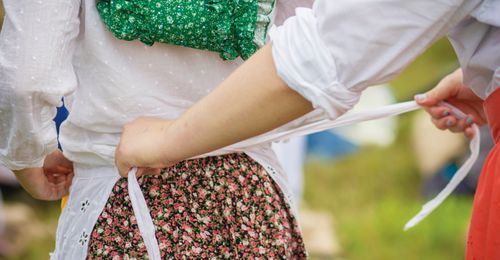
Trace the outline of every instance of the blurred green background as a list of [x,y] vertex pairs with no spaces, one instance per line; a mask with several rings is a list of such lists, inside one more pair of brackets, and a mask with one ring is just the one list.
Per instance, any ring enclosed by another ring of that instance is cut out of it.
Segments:
[[[415,112],[398,116],[397,138],[393,144],[384,148],[367,146],[360,149],[358,153],[339,160],[328,162],[314,160],[306,163],[305,172],[305,203],[312,209],[331,213],[341,249],[340,259],[362,260],[367,259],[404,259],[408,260],[427,259],[463,259],[469,218],[471,213],[472,196],[451,196],[434,212],[417,226],[406,232],[402,231],[405,223],[418,212],[426,201],[421,195],[422,178],[418,171],[411,141],[411,129]],[[412,100],[415,94],[422,93],[433,87],[441,78],[458,67],[458,62],[450,44],[446,38],[436,43],[397,77],[390,84],[398,102]]]
[[[414,114],[410,113],[399,117],[396,143],[386,148],[365,146],[356,154],[334,161],[308,161],[306,165],[304,201],[309,209],[331,213],[341,249],[337,258],[357,260],[372,259],[428,259],[463,259],[466,234],[472,201],[471,197],[452,197],[418,226],[407,232],[402,231],[405,222],[417,212],[424,201],[420,194],[421,178],[417,169],[410,138],[411,121]],[[54,248],[54,236],[59,210],[59,204],[34,201],[22,191],[10,190],[5,198],[6,214],[18,214],[14,217],[17,221],[11,226],[7,226],[7,239],[16,254],[3,259],[48,259],[48,253]],[[397,101],[411,100],[414,94],[424,92],[430,88],[443,76],[458,66],[450,44],[444,39],[437,43],[419,58],[391,83]],[[312,254],[312,259],[323,259],[326,257]]]

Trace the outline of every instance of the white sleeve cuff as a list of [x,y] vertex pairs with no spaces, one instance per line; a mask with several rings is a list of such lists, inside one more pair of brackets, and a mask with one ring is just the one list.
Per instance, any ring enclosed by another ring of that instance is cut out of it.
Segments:
[[12,161],[2,156],[0,156],[0,164],[11,170],[15,171],[30,168],[39,168],[43,167],[44,159],[46,158],[40,158],[33,161],[28,162],[24,162]]
[[[48,106],[32,106],[34,102],[30,102],[32,94],[26,93],[24,95],[21,93],[15,94],[10,91],[0,91],[0,93],[10,97],[11,104],[6,104],[0,97],[0,110],[5,109],[6,111],[2,119],[5,127],[0,128],[0,136],[3,138],[0,141],[0,163],[12,170],[18,170],[28,168],[37,168],[42,167],[46,155],[57,149],[57,138],[55,124],[52,119],[56,114],[56,109]],[[8,112],[6,110],[12,107]],[[35,113],[30,111],[36,111]]]
[[319,34],[316,20],[311,9],[303,8],[296,9],[296,16],[289,19],[285,22],[283,26],[272,28],[270,34],[273,44],[273,57],[278,74],[285,83],[312,103],[315,108],[322,109],[331,119],[335,119],[353,107],[358,101],[361,93],[347,89],[338,81],[335,61],[324,44]]

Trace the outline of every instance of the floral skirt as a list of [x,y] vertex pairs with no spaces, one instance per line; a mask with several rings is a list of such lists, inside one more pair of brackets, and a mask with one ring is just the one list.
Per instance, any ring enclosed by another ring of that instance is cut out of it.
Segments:
[[[231,154],[227,155],[185,161],[164,170],[161,176],[143,176],[139,180],[154,223],[162,259],[207,258],[245,259],[250,258],[275,259],[307,259],[301,235],[296,221],[280,189],[261,166],[245,154]],[[120,179],[114,188],[92,232],[88,248],[88,259],[147,259],[147,251],[139,231],[128,194],[126,179]]]

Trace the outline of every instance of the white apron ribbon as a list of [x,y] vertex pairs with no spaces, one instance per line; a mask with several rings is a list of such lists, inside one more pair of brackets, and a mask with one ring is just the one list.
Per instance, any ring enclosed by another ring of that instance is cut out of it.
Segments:
[[150,213],[141,189],[137,181],[136,173],[138,168],[134,168],[128,172],[128,185],[129,195],[133,210],[135,216],[137,221],[138,227],[142,237],[148,253],[150,260],[161,260],[159,246],[155,234],[155,227],[151,218]]
[[[361,122],[394,116],[421,108],[414,101],[410,101],[386,106],[366,111],[348,113],[334,120],[325,119],[290,130],[269,134],[264,134],[238,143],[225,148],[213,153],[207,154],[205,156],[224,153],[244,151],[257,146],[267,143],[310,134],[338,127],[345,126]],[[143,195],[136,178],[136,170],[134,167],[129,173],[128,177],[129,193],[134,213],[136,217],[138,225],[140,231],[147,249],[150,259],[155,260],[160,259],[160,253],[157,241],[155,235],[155,228]],[[419,213],[415,216],[405,225],[404,230],[407,230],[417,224],[428,215],[443,202],[467,175],[478,156],[480,147],[480,133],[478,127],[474,124],[472,127],[474,131],[474,136],[469,145],[471,155],[455,174],[445,188],[433,199],[424,205]],[[451,113],[457,118],[461,119],[467,116],[459,110],[448,103],[442,103],[451,109]]]
[[[376,108],[368,111],[363,111],[347,113],[333,121],[326,119],[286,131],[268,135],[264,134],[241,142],[231,146],[231,149],[242,151],[258,144],[282,140],[290,138],[314,133],[338,127],[345,126],[361,122],[389,117],[416,110],[420,108],[415,101],[409,101]],[[404,230],[407,230],[416,225],[442,203],[453,191],[466,176],[472,167],[478,156],[480,148],[480,131],[475,123],[472,127],[474,131],[474,137],[470,142],[469,147],[471,154],[466,161],[455,174],[445,188],[433,199],[425,204],[419,213],[415,216],[405,225]],[[467,117],[462,111],[448,103],[441,103],[451,109],[451,113],[460,120]]]

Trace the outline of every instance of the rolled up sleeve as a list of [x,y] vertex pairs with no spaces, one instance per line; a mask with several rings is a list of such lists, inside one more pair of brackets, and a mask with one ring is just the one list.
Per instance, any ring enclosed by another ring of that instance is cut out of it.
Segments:
[[52,120],[56,113],[56,106],[59,105],[62,97],[74,91],[77,85],[77,81],[72,65],[72,58],[75,46],[75,40],[79,31],[79,20],[80,0],[46,0],[42,1],[28,0],[3,0],[5,12],[4,22],[0,38],[0,163],[13,170],[42,166],[45,156],[57,148],[57,141],[55,127]]
[[447,0],[316,0],[312,9],[300,8],[296,10],[296,16],[288,19],[282,26],[273,28],[271,35],[275,65],[279,75],[289,86],[310,101],[315,107],[323,110],[333,120],[350,109],[358,102],[361,92],[368,87],[389,81],[434,42],[447,34],[447,32],[479,5],[481,1]]

